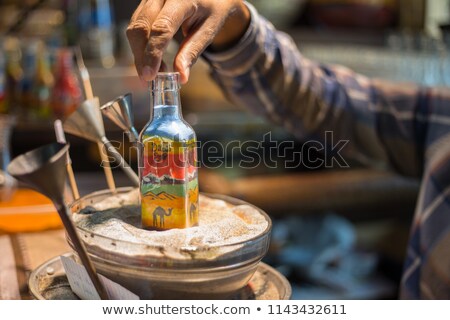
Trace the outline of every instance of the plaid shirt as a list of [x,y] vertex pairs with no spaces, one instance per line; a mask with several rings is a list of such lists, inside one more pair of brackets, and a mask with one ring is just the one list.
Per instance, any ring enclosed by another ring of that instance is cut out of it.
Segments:
[[211,66],[213,76],[230,100],[238,104],[245,106],[283,126],[300,139],[312,136],[323,137],[326,131],[333,131],[335,139],[349,140],[345,153],[368,165],[388,168],[408,176],[421,177],[422,182],[414,220],[411,231],[401,286],[401,297],[412,299],[450,299],[450,90],[427,88],[411,84],[390,83],[367,78],[341,66],[321,65],[302,56],[292,39],[287,35],[276,30],[249,5],[252,16],[250,27],[239,43],[228,51],[217,53],[206,52],[204,56]]

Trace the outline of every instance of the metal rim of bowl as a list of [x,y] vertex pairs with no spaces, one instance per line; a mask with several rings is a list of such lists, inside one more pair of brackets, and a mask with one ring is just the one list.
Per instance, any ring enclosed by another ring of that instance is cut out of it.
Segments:
[[[56,264],[60,264],[60,256],[56,256],[46,261],[33,270],[30,274],[28,278],[28,287],[30,292],[34,299],[41,300],[46,300],[39,289],[40,275],[46,273],[45,270],[52,265]],[[69,252],[61,255],[67,257],[71,257],[75,254],[73,252]],[[65,270],[64,273],[65,276]]]

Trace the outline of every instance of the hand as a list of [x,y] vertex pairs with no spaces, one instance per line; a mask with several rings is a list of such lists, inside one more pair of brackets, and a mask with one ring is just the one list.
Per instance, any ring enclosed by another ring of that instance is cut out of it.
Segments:
[[245,32],[250,22],[250,13],[242,0],[142,0],[132,17],[127,31],[127,35],[135,60],[136,69],[142,80],[151,81],[161,67],[163,54],[174,35],[181,28],[184,37],[174,61],[174,70],[180,72],[182,84],[188,81],[191,67],[206,48],[210,45],[214,49],[223,49],[237,42]]

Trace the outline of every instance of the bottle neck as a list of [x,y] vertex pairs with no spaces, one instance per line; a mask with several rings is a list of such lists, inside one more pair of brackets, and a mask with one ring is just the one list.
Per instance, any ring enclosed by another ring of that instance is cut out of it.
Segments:
[[180,98],[179,95],[179,73],[159,73],[150,85],[151,101],[151,120],[165,118],[180,119],[182,118]]
[[154,91],[150,94],[152,95],[151,101],[152,101],[151,109],[152,119],[169,118],[176,118],[181,119],[182,117],[180,100],[178,90],[172,91]]

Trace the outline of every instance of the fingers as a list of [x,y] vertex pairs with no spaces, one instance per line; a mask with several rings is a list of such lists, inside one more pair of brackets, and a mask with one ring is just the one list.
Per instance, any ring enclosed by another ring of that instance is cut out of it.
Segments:
[[162,59],[161,64],[159,68],[159,72],[168,72],[168,68],[166,63],[165,63]]
[[163,4],[162,0],[142,0],[132,17],[126,33],[132,51],[134,56],[136,69],[140,77],[143,78],[144,57],[145,49],[147,46],[149,36],[152,22],[158,13]]
[[212,41],[222,27],[226,14],[226,7],[222,10],[214,10],[209,6],[202,6],[200,10],[197,5],[198,1],[160,0],[143,0],[134,14],[127,30],[127,35],[135,60],[135,66],[142,81],[149,81],[153,79],[158,71],[166,69],[162,59],[164,52],[179,28],[183,25],[183,32],[186,37],[181,45],[174,62],[174,68],[181,73],[181,80],[184,84],[188,80],[191,67],[205,49]]
[[210,45],[216,35],[223,25],[222,19],[213,17],[211,17],[204,22],[195,30],[189,30],[188,35],[182,43],[176,56],[174,62],[174,69],[181,73],[181,83],[187,83],[190,74],[190,70],[192,66],[197,60],[205,49]]
[[155,76],[161,66],[163,54],[173,37],[185,20],[189,19],[197,11],[197,7],[194,1],[167,0],[162,9],[152,24],[148,43],[145,49],[144,62],[144,72],[143,76],[145,80],[152,80]]

